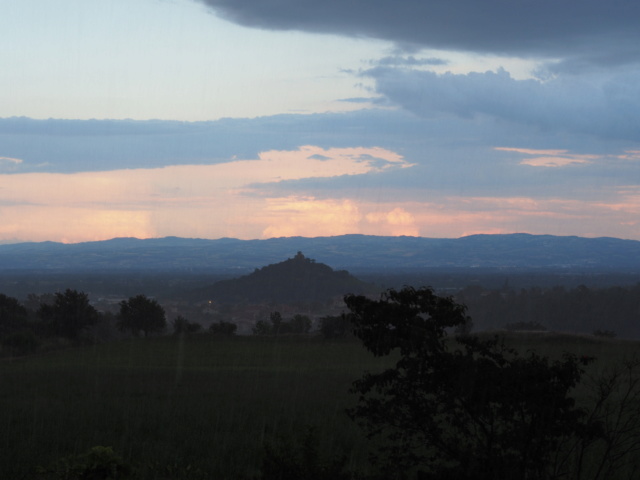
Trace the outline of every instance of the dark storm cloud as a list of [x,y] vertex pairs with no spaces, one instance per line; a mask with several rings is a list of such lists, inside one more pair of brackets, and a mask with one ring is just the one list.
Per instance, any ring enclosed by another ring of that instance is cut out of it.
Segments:
[[227,19],[243,25],[273,30],[295,30],[377,38],[392,41],[400,46],[404,45],[478,52],[554,58],[577,56],[594,60],[603,59],[616,52],[621,52],[617,62],[638,61],[640,52],[640,2],[633,0],[369,0],[280,0],[276,1],[254,0],[199,0]]
[[424,117],[431,117],[451,114],[466,118],[486,116],[509,122],[515,122],[544,131],[557,131],[591,135],[596,137],[640,141],[640,72],[629,72],[605,78],[583,78],[572,76],[563,76],[545,82],[533,79],[515,80],[507,71],[461,74],[438,74],[434,72],[384,68],[379,67],[364,73],[376,80],[376,91],[403,108]]

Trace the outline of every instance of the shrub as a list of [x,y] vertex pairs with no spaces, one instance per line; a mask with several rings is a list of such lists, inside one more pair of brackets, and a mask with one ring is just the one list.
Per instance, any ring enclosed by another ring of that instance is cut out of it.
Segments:
[[237,325],[231,322],[221,321],[214,323],[209,327],[209,331],[214,334],[219,335],[234,335],[237,330]]
[[288,441],[282,441],[277,444],[265,443],[265,454],[262,464],[262,480],[348,480],[354,478],[347,470],[347,458],[343,456],[329,459],[322,459],[320,455],[318,437],[316,429],[309,426],[299,440],[295,443]]
[[39,468],[38,471],[44,478],[59,480],[118,480],[131,478],[132,468],[124,462],[120,456],[114,452],[113,447],[94,446],[87,453],[68,456],[61,459],[48,468]]
[[2,345],[10,350],[13,355],[24,355],[32,353],[36,351],[40,345],[40,341],[36,335],[30,330],[23,330],[6,335],[2,340]]
[[325,339],[333,339],[345,337],[351,330],[351,325],[349,321],[346,317],[338,315],[339,316],[327,316],[320,319],[320,331]]
[[615,338],[617,334],[613,331],[609,330],[602,330],[598,329],[593,332],[593,335],[597,337],[608,338]]
[[196,333],[202,329],[202,325],[195,322],[191,322],[182,316],[178,316],[173,320],[172,325],[173,329],[173,333],[177,335],[181,334],[185,334]]

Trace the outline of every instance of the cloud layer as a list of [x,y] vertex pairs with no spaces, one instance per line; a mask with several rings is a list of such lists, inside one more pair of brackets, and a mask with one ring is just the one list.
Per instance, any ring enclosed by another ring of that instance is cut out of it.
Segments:
[[534,56],[552,59],[569,57],[600,64],[636,62],[640,51],[640,30],[637,23],[640,18],[640,3],[626,0],[614,0],[606,2],[599,0],[527,0],[523,1],[501,0],[404,0],[400,2],[392,0],[355,0],[347,2],[340,0],[281,0],[277,2],[266,2],[262,0],[200,0],[225,18],[243,25],[267,29],[294,30],[384,39],[407,46],[519,56]]
[[486,115],[506,122],[513,122],[543,130],[585,134],[609,138],[616,138],[640,142],[640,72],[621,73],[611,77],[599,78],[589,78],[561,77],[544,82],[539,80],[516,80],[506,71],[458,74],[386,68],[378,67],[363,73],[375,79],[377,92],[403,108],[425,117],[432,117],[444,113],[470,118],[479,115]]
[[[208,163],[188,164],[188,155],[181,157],[183,164],[163,165],[171,159],[158,158],[156,166],[148,166],[151,157],[136,161],[128,148],[133,138],[152,149],[158,138],[151,132],[175,128],[175,123],[134,123],[129,137],[109,136],[114,165],[129,162],[129,169],[77,170],[82,154],[67,165],[63,151],[73,156],[76,139],[83,134],[62,121],[57,134],[45,136],[38,130],[21,132],[22,143],[33,146],[33,139],[57,139],[61,153],[50,157],[59,173],[44,165],[31,165],[28,155],[22,163],[9,156],[13,171],[0,174],[0,240],[53,240],[74,242],[125,236],[150,237],[165,236],[263,238],[278,236],[318,236],[350,233],[452,237],[475,233],[527,232],[597,236],[606,235],[640,239],[640,153],[619,142],[608,145],[617,153],[588,152],[561,148],[541,149],[519,144],[517,135],[508,140],[498,133],[476,138],[479,131],[490,132],[479,119],[428,119],[387,110],[375,112],[342,114],[338,116],[288,116],[237,122],[240,131],[273,132],[276,124],[287,144],[299,142],[303,145],[292,149],[267,149],[247,158],[230,157]],[[203,124],[180,124],[173,148],[194,148]],[[326,147],[300,142],[311,137],[335,144],[363,141],[359,147]],[[210,122],[204,130],[219,140],[230,127],[226,124],[216,133],[217,122]],[[527,141],[552,145],[556,140],[541,135]],[[120,151],[128,161],[116,158]],[[220,155],[209,145],[213,157]],[[505,143],[493,143],[496,137]]]
[[[124,236],[150,237],[172,235],[211,237],[233,236],[244,238],[257,238],[268,236],[340,234],[347,233],[362,220],[361,206],[349,199],[317,199],[309,195],[265,195],[259,191],[260,185],[276,185],[283,181],[310,178],[352,177],[411,167],[399,154],[380,148],[364,148],[324,149],[313,146],[305,146],[293,151],[270,151],[261,153],[256,160],[233,160],[223,164],[171,166],[153,169],[118,170],[64,174],[40,173],[0,175],[0,213],[3,219],[0,234],[5,240],[25,235],[31,239],[69,241],[94,240]],[[388,221],[376,220],[376,228],[391,234],[399,229],[393,215]]]
[[[88,34],[86,47],[69,28],[52,31],[47,17],[59,14],[55,7],[41,14],[37,38],[21,36],[25,28],[12,31],[17,43],[32,43],[39,58],[25,64],[28,48],[4,60],[13,68],[3,102],[19,106],[43,97],[38,106],[75,104],[91,110],[96,98],[124,117],[134,109],[138,119],[160,112],[163,118],[216,118],[218,100],[239,104],[230,110],[235,117],[212,121],[42,120],[20,117],[0,118],[0,239],[78,240],[128,236],[184,236],[257,238],[266,236],[365,233],[392,235],[455,236],[472,233],[515,232],[640,237],[640,3],[623,0],[350,0],[278,0],[179,0],[175,2],[139,1],[140,10],[63,0],[68,9],[88,16],[100,35]],[[199,107],[197,116],[168,117],[185,100]],[[148,90],[155,92],[152,110],[135,110]],[[56,62],[58,52],[78,51],[78,56],[64,54],[64,63]],[[115,15],[107,22],[101,22],[105,7]],[[290,113],[248,118],[266,111]],[[51,36],[57,50],[40,40]],[[174,80],[156,85],[153,76]],[[241,28],[219,18],[262,30]],[[329,104],[343,113],[326,112]],[[31,11],[19,9],[23,21]],[[7,30],[16,22],[3,20]]]

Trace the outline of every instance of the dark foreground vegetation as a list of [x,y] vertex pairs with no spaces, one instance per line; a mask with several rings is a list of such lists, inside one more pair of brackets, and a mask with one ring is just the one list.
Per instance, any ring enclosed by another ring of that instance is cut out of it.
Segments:
[[[382,362],[370,357],[359,344],[351,340],[328,343],[316,337],[223,337],[205,333],[181,337],[142,338],[63,350],[45,355],[0,361],[0,470],[2,478],[35,478],[36,466],[50,467],[62,458],[85,453],[95,446],[111,446],[127,465],[135,466],[136,478],[198,478],[227,479],[259,478],[266,443],[297,442],[308,428],[315,428],[320,456],[328,458],[345,453],[349,468],[360,471],[367,462],[366,443],[356,425],[347,418],[344,410],[354,403],[348,391],[352,381],[367,369],[378,369]],[[74,478],[54,475],[45,478]]]
[[534,329],[581,333],[589,333],[610,331],[620,337],[640,339],[640,283],[628,286],[611,286],[599,288],[590,288],[585,285],[579,285],[573,288],[558,286],[547,288],[533,287],[516,290],[509,288],[507,284],[501,288],[489,289],[477,285],[467,287],[457,292],[456,299],[468,307],[475,328],[479,330],[520,327]]
[[[640,344],[606,337],[558,335],[545,332],[510,332],[498,336],[472,333],[466,307],[427,288],[386,291],[379,299],[350,295],[346,297],[347,314],[323,323],[322,335],[309,335],[309,320],[299,316],[287,321],[274,314],[259,336],[234,336],[231,323],[218,322],[205,332],[181,316],[173,321],[174,336],[153,336],[167,325],[158,303],[142,295],[123,300],[114,322],[129,338],[93,343],[85,333],[96,326],[96,314],[83,294],[70,290],[57,294],[39,309],[37,324],[47,342],[62,338],[68,348],[19,350],[14,343],[2,343],[8,353],[0,362],[0,474],[2,478],[77,479],[326,479],[510,480],[515,479],[619,480],[633,478],[640,465],[635,455],[640,449],[640,361],[634,355]],[[19,317],[29,313],[5,296],[2,306]],[[2,338],[15,338],[17,331]]]

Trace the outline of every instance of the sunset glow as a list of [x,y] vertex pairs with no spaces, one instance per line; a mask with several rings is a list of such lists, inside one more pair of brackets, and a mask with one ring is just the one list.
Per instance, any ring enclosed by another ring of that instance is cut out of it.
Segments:
[[[483,18],[475,17],[476,1],[462,0],[434,9],[430,1],[380,2],[374,8],[363,0],[322,4],[304,1],[293,11],[280,2],[266,9],[261,1],[194,0],[106,2],[26,0],[1,8],[0,25],[9,43],[0,53],[3,70],[0,86],[0,243],[27,241],[78,242],[124,236],[144,238],[166,236],[249,239],[288,236],[323,236],[355,233],[398,236],[455,237],[475,233],[513,233],[619,237],[640,240],[640,69],[632,46],[640,43],[640,29],[631,20],[640,7],[627,5],[625,15],[594,0],[582,1],[579,23],[571,7],[557,7],[551,16],[541,4],[528,10],[529,22],[522,24],[518,7],[504,9],[501,2],[487,2]],[[546,25],[547,37],[541,38],[537,25]]]

